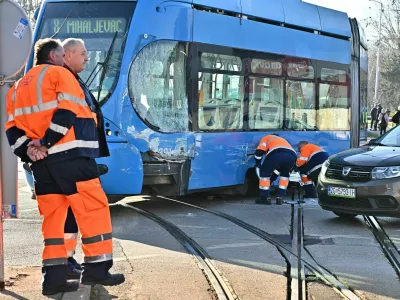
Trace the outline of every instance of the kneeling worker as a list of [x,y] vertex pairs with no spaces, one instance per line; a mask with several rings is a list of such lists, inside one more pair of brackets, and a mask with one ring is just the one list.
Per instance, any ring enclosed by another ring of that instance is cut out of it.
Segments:
[[[295,151],[287,141],[275,134],[271,134],[262,138],[255,153],[256,167],[260,169],[259,190],[260,188],[260,199],[255,200],[257,204],[262,204],[271,205],[271,198],[269,197],[270,183],[271,183],[270,178],[273,172],[276,170],[280,172],[279,188],[275,203],[279,205],[283,204],[283,196],[285,196],[289,182],[289,174],[295,165],[297,156]],[[263,155],[266,155],[263,164],[261,165]]]
[[323,163],[328,159],[329,155],[327,152],[320,147],[313,144],[311,144],[306,141],[300,141],[297,146],[300,153],[298,158],[296,162],[296,165],[300,173],[303,185],[305,192],[305,197],[309,198],[313,198],[317,197],[315,188]]

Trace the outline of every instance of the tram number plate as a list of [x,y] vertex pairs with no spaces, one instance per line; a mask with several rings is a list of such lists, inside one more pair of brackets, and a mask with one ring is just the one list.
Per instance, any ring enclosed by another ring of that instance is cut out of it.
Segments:
[[328,196],[338,197],[349,198],[356,198],[356,190],[351,188],[347,188],[337,187],[328,186]]

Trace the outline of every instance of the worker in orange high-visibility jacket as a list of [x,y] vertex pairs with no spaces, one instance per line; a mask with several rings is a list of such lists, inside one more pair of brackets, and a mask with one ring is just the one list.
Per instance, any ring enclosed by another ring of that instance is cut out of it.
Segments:
[[7,96],[7,109],[8,120],[5,126],[7,137],[13,151],[24,162],[30,162],[35,181],[35,189],[39,210],[43,218],[42,231],[44,239],[44,248],[42,256],[42,294],[47,295],[77,290],[79,286],[77,282],[67,282],[67,252],[64,239],[64,226],[69,205],[71,206],[81,234],[84,259],[81,283],[88,285],[98,284],[105,285],[119,285],[125,280],[122,274],[110,274],[109,270],[112,266],[112,228],[108,201],[101,186],[95,158],[99,156],[98,132],[95,121],[84,94],[76,79],[70,71],[57,65],[64,59],[64,51],[59,41],[51,39],[37,41],[35,48],[36,66],[29,70],[26,75],[13,86]]
[[300,141],[297,145],[299,153],[300,153],[296,162],[296,166],[299,171],[305,193],[305,197],[310,198],[317,198],[316,188],[318,177],[320,173],[323,163],[328,159],[329,155],[325,150],[318,146],[307,142],[308,141]]
[[[271,176],[276,169],[280,174],[279,187],[276,199],[276,204],[280,205],[283,204],[283,198],[286,194],[287,188],[289,184],[289,176],[291,171],[294,167],[296,162],[296,152],[288,142],[284,139],[275,134],[271,134],[262,138],[256,150],[255,155],[256,167],[260,169],[259,187],[260,193],[260,198],[256,200],[256,204],[265,204],[270,205],[272,201],[269,193],[271,182]],[[263,155],[266,156],[262,164]]]
[[[79,75],[77,75],[85,70],[85,66],[89,59],[87,54],[87,50],[83,40],[74,38],[70,38],[63,41],[62,44],[65,54],[64,61],[64,67],[72,73],[78,82],[85,96],[86,101],[90,108],[94,119],[96,121],[97,127],[99,146],[99,157],[105,157],[110,155],[105,135],[104,120],[101,109],[96,99]],[[73,257],[77,243],[78,233],[78,227],[75,218],[71,209],[69,208],[64,230],[64,237],[68,255],[68,271],[69,278],[80,274],[81,267]]]

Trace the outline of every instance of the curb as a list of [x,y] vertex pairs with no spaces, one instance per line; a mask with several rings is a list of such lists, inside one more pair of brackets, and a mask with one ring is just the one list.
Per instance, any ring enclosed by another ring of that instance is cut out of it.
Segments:
[[78,299],[89,300],[91,296],[91,288],[93,288],[89,285],[84,285],[80,284],[79,289],[76,291],[72,292],[64,293],[61,299],[62,300],[74,300]]

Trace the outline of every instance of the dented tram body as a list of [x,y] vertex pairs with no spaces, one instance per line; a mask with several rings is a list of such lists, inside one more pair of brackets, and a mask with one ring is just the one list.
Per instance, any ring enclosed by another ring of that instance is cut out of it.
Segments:
[[182,195],[195,192],[215,189],[222,193],[245,193],[255,176],[253,155],[260,139],[269,133],[277,132],[294,146],[301,140],[309,140],[322,146],[331,154],[356,146],[365,136],[367,54],[365,37],[356,20],[350,18],[344,13],[295,0],[203,0],[73,1],[44,0],[37,17],[35,38],[54,37],[62,40],[69,37],[82,38],[85,42],[90,60],[84,73],[80,74],[100,103],[105,117],[106,133],[111,156],[97,160],[104,189],[111,199],[117,200],[125,196],[141,194]]

